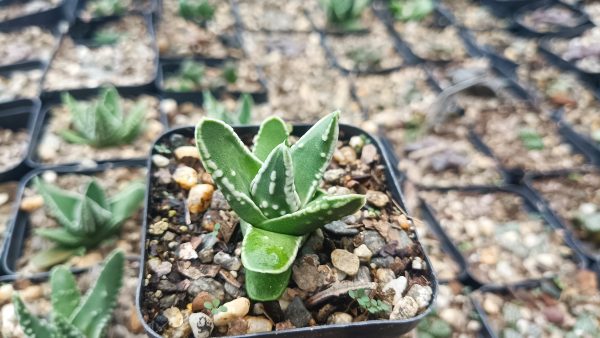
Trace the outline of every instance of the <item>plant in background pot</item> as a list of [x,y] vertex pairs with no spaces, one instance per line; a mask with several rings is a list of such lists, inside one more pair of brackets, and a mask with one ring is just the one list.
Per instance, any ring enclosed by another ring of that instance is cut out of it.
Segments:
[[230,112],[225,105],[216,100],[216,98],[212,95],[210,91],[203,91],[203,108],[205,111],[207,116],[211,118],[220,120],[231,125],[248,125],[252,120],[252,112],[253,102],[252,97],[248,94],[243,94],[238,101],[238,108],[237,112]]
[[93,248],[117,234],[120,229],[121,224],[135,212],[143,199],[145,194],[145,186],[140,183],[133,183],[116,195],[108,198],[100,185],[93,179],[86,185],[83,194],[63,190],[36,178],[34,182],[35,187],[44,199],[44,203],[50,213],[59,223],[61,227],[36,229],[35,234],[55,242],[55,246],[47,250],[37,253],[31,261],[40,269],[46,269],[56,264],[62,263],[74,255],[82,254],[89,248]]
[[325,11],[327,19],[327,25],[335,30],[348,31],[355,31],[363,28],[360,21],[363,12],[368,6],[371,0],[321,0],[321,4]]
[[214,16],[216,8],[206,0],[179,0],[179,15],[185,19],[195,22],[199,24],[204,24],[208,21],[212,20]]
[[116,146],[130,143],[139,135],[143,128],[143,123],[146,108],[141,104],[136,105],[133,109],[125,114],[122,108],[121,98],[114,87],[110,87],[103,90],[98,101],[92,104],[87,104],[82,102],[78,102],[68,93],[63,95],[62,99],[64,104],[69,110],[72,116],[71,129],[64,130],[61,135],[66,141],[73,143],[86,144],[98,148]]
[[127,8],[124,4],[124,1],[118,0],[94,0],[89,2],[88,6],[95,17],[113,16],[122,15],[126,12]]
[[51,297],[53,311],[49,321],[42,320],[34,316],[27,308],[20,296],[14,294],[13,302],[19,323],[27,336],[39,338],[46,337],[59,337],[63,338],[76,337],[98,338],[102,336],[117,302],[117,297],[122,284],[125,257],[122,251],[116,251],[107,258],[103,268],[95,284],[82,299],[77,287],[75,278],[66,266],[55,267],[51,273],[50,282],[52,290]]
[[328,223],[354,213],[362,207],[366,201],[365,196],[353,194],[341,196],[331,196],[317,189],[337,145],[339,112],[335,112],[322,119],[291,147],[287,144],[288,128],[280,118],[267,119],[261,126],[253,152],[248,151],[233,129],[221,121],[205,118],[196,126],[196,142],[203,163],[233,209],[241,219],[244,238],[242,246],[242,263],[246,270],[246,289],[250,298],[261,301],[275,300],[281,296],[289,282],[292,264],[301,246],[311,232]]
[[179,67],[178,71],[174,74],[166,79],[165,84],[165,89],[170,91],[187,92],[195,91],[201,89],[205,81],[205,65],[202,63],[187,59],[183,61]]
[[389,3],[389,7],[395,19],[399,21],[420,21],[427,17],[435,8],[435,3],[431,0],[391,0]]

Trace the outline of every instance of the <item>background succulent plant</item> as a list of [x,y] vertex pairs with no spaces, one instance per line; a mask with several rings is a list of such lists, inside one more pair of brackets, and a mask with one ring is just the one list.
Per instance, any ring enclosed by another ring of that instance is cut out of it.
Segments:
[[201,24],[211,20],[214,16],[215,11],[215,7],[208,2],[208,0],[179,0],[179,12],[180,16],[188,20],[196,22]]
[[231,125],[246,125],[250,123],[252,119],[252,112],[253,102],[252,97],[248,94],[243,94],[238,101],[238,108],[237,112],[230,112],[224,104],[220,102],[212,95],[210,91],[207,90],[203,92],[203,107],[207,115],[211,118],[217,119]]
[[33,263],[39,268],[44,269],[64,261],[75,254],[97,246],[103,241],[115,235],[120,230],[120,225],[136,211],[144,197],[146,187],[140,183],[133,183],[128,187],[111,198],[107,198],[102,188],[95,180],[91,180],[86,186],[82,194],[64,190],[36,178],[34,184],[37,190],[42,196],[49,213],[57,220],[61,227],[53,228],[36,228],[35,233],[56,243],[56,247],[38,253],[33,259]]
[[131,143],[139,134],[143,127],[143,122],[146,109],[142,104],[135,105],[126,115],[123,110],[120,97],[117,91],[113,86],[102,90],[100,97],[97,101],[91,104],[76,101],[71,95],[67,93],[63,95],[62,99],[63,103],[67,108],[71,114],[72,118],[71,124],[73,129],[64,130],[61,135],[67,142],[86,144],[99,148]]
[[301,245],[308,234],[322,226],[359,210],[365,204],[365,197],[361,195],[328,196],[318,188],[325,170],[337,145],[339,112],[334,112],[321,119],[292,146],[288,145],[289,129],[281,119],[274,117],[265,120],[260,127],[252,153],[242,142],[230,126],[221,121],[209,118],[203,119],[196,128],[196,142],[203,163],[233,209],[240,216],[244,238],[242,246],[242,262],[246,271],[246,289],[251,298],[262,301],[277,299],[287,287],[293,262]]
[[360,21],[362,13],[369,4],[371,0],[321,0],[321,4],[326,13],[328,25],[334,28],[348,31],[351,30],[357,30],[362,28]]
[[77,288],[75,279],[72,273],[64,265],[52,269],[50,282],[51,286],[51,301],[53,309],[50,322],[40,319],[31,314],[21,299],[18,295],[13,296],[13,302],[19,323],[28,337],[43,338],[96,338],[101,337],[115,307],[121,286],[124,270],[124,254],[120,251],[116,251],[107,258],[100,274],[94,285],[83,298]]

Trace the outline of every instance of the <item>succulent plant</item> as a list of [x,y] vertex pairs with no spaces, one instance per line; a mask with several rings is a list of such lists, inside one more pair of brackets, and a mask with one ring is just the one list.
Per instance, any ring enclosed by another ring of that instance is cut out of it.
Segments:
[[173,77],[175,81],[170,83],[175,85],[167,85],[167,90],[175,90],[181,92],[188,92],[193,91],[202,86],[203,81],[205,73],[205,67],[203,63],[198,62],[191,60],[184,60],[181,64],[177,72]]
[[196,142],[202,162],[233,209],[241,219],[241,228],[244,236],[241,257],[246,273],[246,289],[250,298],[261,301],[274,300],[280,296],[288,285],[292,264],[301,245],[310,233],[322,226],[359,210],[365,204],[365,196],[353,194],[340,196],[330,196],[318,189],[319,185],[337,144],[339,112],[333,112],[317,122],[292,146],[288,145],[289,128],[279,117],[272,117],[265,120],[260,127],[252,153],[242,142],[229,125],[216,119],[205,118],[196,126]]
[[107,147],[130,143],[139,135],[143,127],[143,122],[146,109],[142,104],[138,104],[126,114],[124,114],[121,103],[121,99],[117,91],[113,86],[102,90],[99,100],[92,104],[77,102],[71,95],[67,93],[62,96],[63,103],[67,108],[71,114],[72,119],[71,122],[73,129],[64,130],[61,134],[63,138],[69,142],[74,143],[87,144],[94,147]]
[[522,128],[519,132],[519,137],[523,145],[529,150],[540,150],[544,149],[544,144],[542,136],[538,132],[533,129],[529,128]]
[[38,253],[33,259],[33,263],[39,268],[44,269],[64,261],[75,254],[97,246],[102,242],[118,233],[121,224],[135,212],[143,199],[145,194],[145,186],[141,183],[134,183],[111,198],[107,198],[104,191],[95,180],[91,180],[85,187],[83,194],[63,190],[36,178],[34,184],[37,190],[41,195],[50,214],[57,220],[61,227],[51,228],[37,228],[35,233],[56,243],[56,247]]
[[208,0],[179,0],[179,12],[180,16],[187,20],[193,21],[197,23],[202,24],[206,22],[211,20],[214,16],[215,11],[215,7],[210,4]]
[[418,21],[422,20],[430,14],[434,9],[435,5],[433,0],[391,0],[389,4],[390,11],[391,11],[395,19],[401,21]]
[[120,251],[116,251],[109,256],[104,263],[104,267],[94,285],[83,298],[77,288],[75,278],[68,268],[60,265],[52,270],[50,279],[51,289],[51,301],[53,309],[50,321],[39,319],[29,312],[22,299],[17,295],[12,296],[15,312],[21,326],[28,337],[40,338],[44,337],[53,338],[97,338],[101,337],[115,307],[122,283],[124,264],[124,254]]
[[243,94],[238,101],[238,105],[239,107],[236,113],[228,111],[226,106],[215,99],[211,92],[207,90],[203,92],[203,107],[207,115],[212,118],[221,120],[230,125],[246,125],[250,123],[252,119],[252,110],[253,102],[252,97],[248,94]]
[[229,61],[224,64],[221,75],[227,84],[233,84],[237,81],[238,77],[237,72],[237,67],[235,63],[230,61]]
[[107,29],[103,29],[105,30],[100,30],[94,33],[92,40],[92,44],[97,47],[102,46],[109,45],[113,45],[117,43],[121,37],[121,34],[117,32]]
[[375,299],[370,297],[364,289],[359,289],[355,290],[351,290],[347,293],[351,298],[357,301],[360,307],[372,314],[382,313],[388,313],[392,310],[391,306],[387,303],[381,300]]
[[325,11],[328,25],[333,28],[348,31],[357,30],[362,28],[360,21],[361,16],[363,11],[366,9],[370,2],[370,0],[321,0],[321,4]]

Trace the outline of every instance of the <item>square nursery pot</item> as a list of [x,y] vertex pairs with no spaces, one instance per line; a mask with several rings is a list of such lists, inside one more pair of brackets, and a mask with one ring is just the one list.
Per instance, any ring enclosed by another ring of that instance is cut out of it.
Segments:
[[[33,129],[40,107],[40,102],[36,99],[31,100],[27,99],[23,99],[4,103],[0,103],[0,126],[14,131],[23,130],[27,131],[28,138],[26,152],[28,152],[32,143],[33,133]],[[19,179],[25,175],[29,170],[26,160],[26,153],[22,158],[12,166],[3,171],[0,171],[0,182]]]
[[[78,100],[94,100],[98,98],[102,88],[88,88],[53,92],[52,96],[44,100],[40,112],[39,116],[34,126],[30,149],[27,158],[27,162],[29,166],[39,168],[46,168],[60,166],[74,166],[81,165],[84,161],[79,161],[75,162],[70,160],[54,163],[45,163],[38,153],[38,149],[42,143],[42,139],[47,128],[49,121],[53,118],[52,113],[52,108],[61,106],[61,94],[68,93]],[[160,99],[155,91],[150,91],[143,87],[116,87],[121,99],[137,99],[143,96],[148,96],[156,99],[158,103],[157,110],[159,116],[155,119],[146,118],[147,126],[149,121],[159,121],[162,127],[162,130],[166,130],[167,120],[160,107]],[[97,160],[91,159],[95,162],[101,164],[106,163],[136,161],[141,161],[145,160],[145,154],[138,157],[120,157]],[[144,137],[143,132],[137,138]],[[109,148],[118,148],[119,146]],[[148,145],[150,148],[151,142]]]
[[[442,246],[445,251],[452,256],[453,260],[457,263],[462,271],[460,275],[461,280],[475,289],[483,286],[493,288],[501,288],[509,285],[523,283],[532,279],[524,279],[508,283],[495,283],[487,282],[476,276],[466,256],[461,251],[457,242],[444,229],[433,207],[426,202],[424,198],[420,198],[422,216],[436,236],[442,242]],[[496,187],[492,186],[486,187],[482,186],[478,187],[476,186],[460,188],[423,188],[427,191],[433,191],[442,193],[446,193],[452,191],[482,195],[488,193],[507,193],[520,198],[523,207],[526,212],[531,213],[538,214],[543,225],[552,231],[562,231],[557,226],[552,217],[543,207],[542,201],[534,194],[527,189],[520,186],[508,185]],[[565,246],[571,249],[571,254],[569,258],[580,270],[588,267],[588,263],[586,258],[579,249],[575,243],[570,233],[565,233],[561,232],[561,237]]]
[[[57,6],[51,8],[17,17],[0,22],[0,29],[22,27],[30,25],[52,25],[62,20],[72,21],[74,17],[74,12],[77,0],[62,0]],[[0,7],[4,7],[20,3],[20,5],[28,1],[14,0],[6,0],[0,2]]]
[[[548,37],[552,36],[557,37],[570,37],[578,35],[589,28],[594,26],[587,15],[581,9],[558,1],[549,0],[534,3],[521,8],[513,15],[514,28],[512,29],[518,34],[530,37]],[[573,15],[574,25],[570,27],[569,26],[557,25],[556,29],[547,31],[541,30],[528,26],[525,20],[526,16],[538,10],[546,10],[551,8],[556,8],[568,12]]]
[[[137,161],[129,161],[118,163],[106,163],[93,168],[82,169],[66,167],[55,167],[50,170],[40,168],[32,171],[22,178],[17,189],[17,193],[12,215],[7,226],[7,230],[4,241],[4,249],[2,254],[1,263],[5,273],[9,275],[19,275],[17,268],[18,259],[22,256],[25,246],[25,240],[32,235],[29,216],[28,212],[21,210],[20,206],[24,196],[24,189],[29,186],[34,178],[48,172],[53,172],[60,176],[69,174],[86,175],[94,175],[111,169],[120,168],[143,168],[143,161]],[[41,279],[49,277],[49,271],[41,272],[27,273],[27,278]],[[72,267],[71,272],[78,273],[84,271],[91,267],[88,266],[84,267]],[[126,259],[133,260],[138,259],[138,255],[128,255]]]
[[[189,60],[203,64],[207,68],[213,70],[219,70],[229,61],[235,63],[240,61],[233,59],[228,59],[206,58],[194,57],[196,58],[160,58],[156,86],[159,90],[163,98],[173,99],[177,101],[182,101],[193,102],[202,105],[203,101],[203,95],[202,90],[180,91],[165,88],[165,81],[167,77],[177,72],[184,61]],[[255,104],[267,103],[268,96],[266,82],[261,71],[257,68],[259,89],[255,91],[250,91],[246,92],[237,90],[233,91],[228,90],[226,85],[220,84],[212,88],[202,88],[210,91],[214,97],[220,100],[225,96],[229,96],[238,99],[242,94],[246,93],[251,96]]]
[[[159,274],[146,270],[151,256],[164,258],[157,250],[169,250],[162,244],[162,234],[170,231],[186,235],[184,241],[202,232],[211,233],[200,228],[200,217],[203,223],[206,214],[197,214],[190,218],[186,202],[175,196],[169,196],[168,191],[179,192],[177,184],[171,180],[169,172],[175,170],[180,163],[202,170],[200,162],[195,158],[196,154],[179,156],[180,161],[175,161],[175,157],[169,154],[169,148],[193,145],[194,127],[184,127],[171,130],[161,136],[156,142],[148,162],[148,187],[144,221],[142,259],[143,265],[140,275],[137,297],[137,304],[140,317],[148,335],[152,337],[162,337],[157,331],[162,332],[166,329],[171,329],[163,312],[166,308],[157,304],[158,299],[150,299],[160,287],[155,287],[162,280]],[[413,329],[431,311],[437,292],[437,279],[431,268],[431,264],[418,240],[416,233],[411,232],[411,246],[415,249],[412,254],[401,253],[395,257],[419,257],[424,263],[425,268],[420,267],[413,269],[411,265],[404,265],[399,269],[398,276],[410,270],[412,279],[426,280],[432,291],[430,303],[417,315],[408,319],[396,320],[381,319],[339,324],[308,326],[284,330],[240,335],[244,337],[269,337],[273,336],[292,337],[375,337],[395,338]],[[361,136],[374,147],[381,160],[376,168],[381,168],[387,187],[378,189],[387,193],[392,199],[388,201],[390,210],[404,209],[404,202],[394,170],[387,153],[377,139],[360,129],[352,126],[340,124],[339,141],[348,142],[352,136]],[[228,232],[228,243],[221,241],[217,243],[220,250],[233,253],[237,243],[242,239],[235,219],[227,225],[221,225],[219,234],[223,236],[223,229],[234,229]],[[258,131],[258,126],[235,126],[233,130],[249,145]],[[195,296],[184,289],[178,289],[179,294],[168,292],[169,296],[180,296],[171,305],[184,310],[185,305]],[[168,212],[171,225],[161,233],[150,234],[151,225]],[[351,239],[360,232],[357,228],[354,233],[348,237],[327,235],[325,241],[331,244],[322,254],[327,257],[335,244],[333,240]],[[185,285],[186,276],[181,273],[181,268],[173,262],[173,267],[166,274],[176,274],[174,279],[180,279],[183,283],[177,284],[177,281],[165,280],[168,284]],[[309,125],[293,125],[292,136],[302,136],[311,126]],[[325,304],[321,302],[309,301],[308,307],[314,313]],[[346,291],[340,291],[328,302],[333,303],[345,295]],[[212,283],[216,283],[217,271],[205,274]],[[225,270],[221,270],[218,265],[207,265],[216,268],[212,270],[220,270],[219,275],[231,275]],[[243,285],[238,280],[239,286],[235,298],[242,294]],[[283,313],[275,311],[280,314],[274,322],[284,322]],[[189,225],[183,233],[179,231],[183,223]],[[212,182],[209,177],[200,179],[204,182]],[[175,237],[172,242],[181,242],[181,237]],[[314,294],[323,294],[318,288]],[[329,233],[333,230],[325,228],[324,232]],[[219,200],[211,203],[222,205]],[[321,297],[310,294],[313,299]],[[382,251],[376,250],[376,257]],[[339,311],[349,311],[338,307]],[[166,294],[160,297],[161,303]],[[198,279],[190,277],[189,281]],[[187,194],[184,190],[184,200]],[[149,246],[154,241],[155,246]],[[158,180],[164,182],[159,185]],[[210,222],[219,222],[214,219]],[[161,188],[162,192],[156,189]]]

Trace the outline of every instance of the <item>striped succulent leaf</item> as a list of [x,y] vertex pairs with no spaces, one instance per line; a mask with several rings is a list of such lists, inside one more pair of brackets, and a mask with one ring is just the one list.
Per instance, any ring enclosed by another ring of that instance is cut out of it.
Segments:
[[58,267],[52,270],[50,282],[52,290],[51,298],[53,309],[50,322],[46,322],[32,315],[18,295],[13,295],[13,303],[15,307],[15,312],[21,326],[28,337],[69,338],[97,338],[101,337],[115,307],[117,298],[122,284],[125,258],[123,252],[117,250],[107,258],[100,274],[94,285],[82,299],[76,286],[75,279],[72,273],[65,267]]
[[254,145],[253,152],[256,156],[256,157],[262,161],[266,160],[267,157],[275,147],[284,142],[286,142],[289,136],[289,131],[284,121],[278,117],[269,117],[261,125]]

